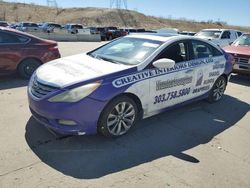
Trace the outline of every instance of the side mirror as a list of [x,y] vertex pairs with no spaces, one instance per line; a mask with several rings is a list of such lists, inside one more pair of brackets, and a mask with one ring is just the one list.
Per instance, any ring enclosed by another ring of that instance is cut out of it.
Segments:
[[160,69],[161,68],[171,68],[175,66],[175,61],[170,59],[164,58],[158,60],[154,62],[153,61],[153,66]]

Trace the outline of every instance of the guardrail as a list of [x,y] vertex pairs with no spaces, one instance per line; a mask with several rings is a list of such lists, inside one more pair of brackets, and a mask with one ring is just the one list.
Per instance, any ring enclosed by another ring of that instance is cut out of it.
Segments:
[[54,33],[36,32],[27,32],[35,36],[45,39],[53,40],[58,41],[75,42],[79,41],[80,42],[100,42],[101,40],[101,38],[100,34],[94,34],[96,35],[88,34],[78,34],[60,33]]

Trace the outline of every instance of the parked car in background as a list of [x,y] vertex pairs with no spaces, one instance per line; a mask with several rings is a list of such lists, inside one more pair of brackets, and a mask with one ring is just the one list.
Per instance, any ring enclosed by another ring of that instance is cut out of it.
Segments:
[[97,31],[100,32],[102,42],[103,41],[110,40],[123,36],[122,34],[125,34],[116,27],[97,27]]
[[179,32],[179,29],[175,28],[163,28],[156,30],[157,33],[164,34],[179,34],[180,30]]
[[0,27],[8,27],[9,26],[8,22],[4,21],[0,21]]
[[86,28],[90,30],[90,34],[94,35],[95,34],[100,34],[100,33],[97,28],[98,27],[88,27]]
[[100,34],[102,42],[103,41],[107,40],[106,39],[106,35],[105,28],[103,27],[96,27],[96,32]]
[[231,54],[234,58],[235,62],[235,64],[233,68],[233,71],[237,73],[245,73],[250,74],[250,34],[243,34],[242,36],[237,39],[230,45],[223,48],[226,52]]
[[16,29],[17,28],[19,24],[14,22],[12,23],[10,23],[9,28]]
[[41,23],[37,23],[38,27],[42,28],[42,27],[44,23],[40,22]]
[[62,28],[63,27],[59,24],[51,22],[47,22],[45,23],[41,26],[41,27],[43,31],[49,33],[54,32],[55,29],[57,29],[61,30]]
[[212,42],[220,46],[221,47],[227,46],[228,45],[235,41],[238,37],[242,35],[242,32],[237,30],[225,29],[206,29],[202,30],[195,35],[196,37],[211,41]]
[[121,37],[121,31],[117,29],[119,28],[111,26],[110,26],[108,27],[104,27],[105,29],[106,40],[112,40],[116,38]]
[[25,32],[30,31],[41,31],[41,30],[38,25],[38,24],[31,22],[21,22],[16,28],[17,30]]
[[198,100],[207,99],[211,102],[216,102],[222,99],[225,90],[232,70],[233,63],[230,55],[226,54],[220,47],[204,40],[188,36],[175,35],[149,34],[139,34],[135,35],[129,35],[113,41],[88,53],[85,53],[56,60],[42,66],[33,74],[28,87],[29,106],[34,118],[46,127],[58,133],[69,135],[84,135],[100,133],[108,137],[117,137],[126,134],[135,124],[138,120],[152,116],[173,108]]
[[73,34],[77,34],[79,29],[83,29],[83,26],[80,24],[67,24],[64,26],[64,30],[65,28],[68,32],[69,33]]
[[58,48],[57,42],[48,40],[41,39],[29,34],[12,29],[8,28],[0,27],[0,75],[4,75],[13,73],[18,72],[22,78],[29,78],[36,69],[36,68],[42,64],[55,59],[60,58],[60,54]]
[[197,33],[196,32],[188,31],[183,31],[178,33],[181,35],[186,35],[193,36]]

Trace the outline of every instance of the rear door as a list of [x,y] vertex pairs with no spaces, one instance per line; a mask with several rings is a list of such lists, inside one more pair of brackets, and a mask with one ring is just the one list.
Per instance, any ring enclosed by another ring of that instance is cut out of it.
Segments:
[[226,60],[224,56],[221,52],[211,45],[202,41],[196,40],[191,40],[190,43],[191,61],[189,62],[190,66],[193,66],[194,87],[192,91],[191,92],[191,96],[192,94],[193,98],[199,97],[207,93],[212,87],[214,83],[219,76],[223,74],[225,68]]
[[24,37],[5,31],[0,31],[0,74],[8,74],[15,71],[17,67],[17,65],[20,61],[22,58],[22,54],[24,45],[29,41],[29,38]]

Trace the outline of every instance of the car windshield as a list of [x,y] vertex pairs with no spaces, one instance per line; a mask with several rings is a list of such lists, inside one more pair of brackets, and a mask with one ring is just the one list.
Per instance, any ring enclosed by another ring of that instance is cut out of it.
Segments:
[[215,38],[219,38],[219,36],[220,36],[222,31],[214,30],[204,30],[199,32],[194,36],[208,37]]
[[88,54],[92,57],[112,62],[113,63],[123,64],[130,65],[134,65],[138,64],[142,62],[154,52],[163,42],[146,39],[134,38],[130,37],[126,37],[114,41]]
[[245,34],[243,35],[237,39],[234,43],[234,45],[237,45],[250,46],[250,34]]

